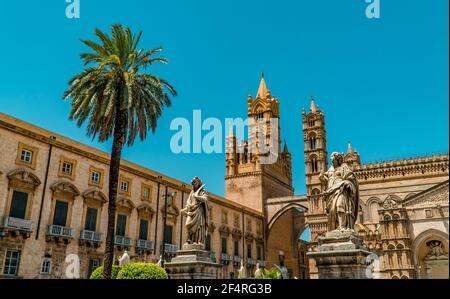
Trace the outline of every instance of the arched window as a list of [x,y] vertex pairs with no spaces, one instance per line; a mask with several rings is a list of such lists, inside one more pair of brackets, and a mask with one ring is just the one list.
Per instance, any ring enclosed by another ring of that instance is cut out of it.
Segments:
[[399,277],[395,275],[394,276],[393,274],[392,279],[399,279]]
[[385,222],[386,221],[392,220],[391,219],[390,215],[385,215],[384,218]]
[[313,173],[317,173],[319,171],[318,167],[318,163],[316,155],[315,157],[314,155],[311,159],[310,164],[311,162],[311,172]]
[[372,222],[378,223],[379,221],[379,215],[378,211],[380,208],[380,206],[377,200],[375,199],[372,201],[371,201],[369,206],[370,220]]
[[317,140],[315,136],[313,135],[309,137],[309,146],[310,150],[316,150],[317,148]]
[[309,127],[314,127],[315,125],[315,120],[314,119],[310,119],[309,122]]

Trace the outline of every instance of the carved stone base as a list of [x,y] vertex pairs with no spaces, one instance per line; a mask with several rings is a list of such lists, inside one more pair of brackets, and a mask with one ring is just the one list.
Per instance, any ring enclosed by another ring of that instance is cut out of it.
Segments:
[[315,260],[318,271],[318,279],[365,279],[372,277],[366,273],[370,262],[367,258],[371,253],[363,245],[362,239],[358,238],[354,231],[334,231],[326,233],[325,237],[319,237],[317,251],[308,253],[307,255]]
[[218,272],[220,265],[211,261],[210,255],[208,251],[203,250],[191,249],[185,249],[177,251],[176,257],[172,258],[171,262],[165,263],[165,267],[168,274],[171,279],[218,279]]

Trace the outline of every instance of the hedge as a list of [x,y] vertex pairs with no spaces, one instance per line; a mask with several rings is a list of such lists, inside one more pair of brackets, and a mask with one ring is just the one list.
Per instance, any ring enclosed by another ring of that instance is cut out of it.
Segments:
[[168,275],[164,268],[163,268],[157,264],[149,263],[145,263],[140,262],[136,263],[131,263],[124,265],[117,275],[117,279],[168,279]]
[[[90,277],[90,279],[103,279],[103,266],[100,266],[93,271]],[[112,268],[111,277],[112,279],[116,279],[117,276],[120,270],[121,270],[121,266],[115,265],[114,264]]]

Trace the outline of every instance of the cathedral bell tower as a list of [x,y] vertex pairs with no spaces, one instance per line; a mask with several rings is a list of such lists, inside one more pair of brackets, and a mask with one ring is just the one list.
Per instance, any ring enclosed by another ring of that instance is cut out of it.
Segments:
[[[257,125],[253,126],[249,125],[248,132],[248,141],[239,141],[235,135],[232,127],[226,141],[227,152],[226,157],[225,197],[230,200],[239,203],[256,210],[265,213],[265,202],[267,198],[293,195],[291,157],[286,144],[281,152],[281,139],[279,105],[279,99],[273,96],[268,88],[263,73],[255,99],[250,94],[247,99],[249,124],[254,121]],[[269,163],[265,162],[269,155],[271,159]]]
[[313,243],[318,236],[326,232],[327,228],[327,220],[326,209],[322,194],[325,190],[326,186],[322,184],[319,178],[320,173],[328,170],[328,156],[326,142],[325,115],[316,104],[314,98],[311,97],[311,103],[309,112],[302,111],[302,121],[304,145],[304,149],[305,169],[307,194],[309,205],[309,211],[307,216],[311,231],[311,236]]

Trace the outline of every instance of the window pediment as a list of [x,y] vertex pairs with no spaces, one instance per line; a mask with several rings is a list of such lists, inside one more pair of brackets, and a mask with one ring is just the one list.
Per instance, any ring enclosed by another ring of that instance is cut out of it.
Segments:
[[242,237],[242,231],[239,229],[235,228],[232,230],[232,234],[234,238],[239,239]]
[[119,197],[116,201],[116,205],[120,208],[122,208],[126,210],[131,213],[131,209],[132,211],[135,207],[134,203],[129,199],[124,197]]
[[25,169],[18,169],[11,171],[7,176],[9,180],[9,187],[16,187],[30,190],[34,191],[35,188],[41,184],[41,182],[39,178],[34,174]]
[[52,185],[50,188],[53,192],[54,195],[60,195],[67,196],[73,198],[74,198],[79,195],[80,195],[80,192],[76,186],[69,182],[64,181],[60,181]]
[[83,197],[85,202],[94,202],[99,204],[102,205],[107,202],[108,202],[108,200],[104,193],[98,189],[94,188],[91,188],[82,193],[82,197]]
[[144,218],[151,218],[155,212],[155,211],[148,203],[144,202],[135,208],[138,210],[139,217]]

